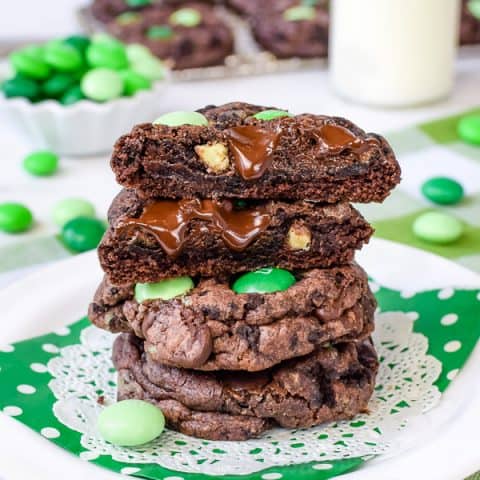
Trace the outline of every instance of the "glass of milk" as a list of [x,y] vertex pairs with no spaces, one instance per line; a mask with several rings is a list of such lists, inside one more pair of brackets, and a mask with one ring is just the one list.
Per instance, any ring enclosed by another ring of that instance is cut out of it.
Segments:
[[330,73],[333,86],[339,95],[352,100],[371,105],[389,107],[403,107],[432,102],[448,97],[454,82],[454,63],[457,46],[460,11],[460,0],[333,0],[331,4],[332,14],[332,24],[330,36]]

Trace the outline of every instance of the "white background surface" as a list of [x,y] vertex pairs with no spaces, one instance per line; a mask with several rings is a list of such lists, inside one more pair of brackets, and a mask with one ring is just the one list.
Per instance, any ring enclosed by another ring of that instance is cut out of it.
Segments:
[[[480,52],[477,57],[464,59],[458,62],[455,92],[449,99],[439,104],[407,110],[375,110],[346,103],[332,94],[326,72],[316,71],[220,81],[172,85],[158,105],[159,114],[166,111],[197,108],[208,103],[221,103],[238,100],[287,108],[294,112],[306,111],[346,116],[367,130],[385,131],[411,124],[424,120],[480,105]],[[100,215],[104,215],[113,196],[118,189],[108,165],[108,155],[96,158],[62,159],[61,173],[53,178],[39,180],[28,177],[21,169],[21,158],[32,149],[9,125],[8,119],[0,113],[0,143],[2,150],[0,177],[0,201],[17,201],[24,202],[31,207],[38,221],[37,227],[27,235],[39,235],[57,230],[49,221],[49,213],[53,204],[60,199],[70,196],[80,196],[94,201]],[[38,39],[68,34],[78,30],[73,11],[73,7],[86,3],[81,0],[3,0],[0,18],[0,43],[6,39]],[[33,478],[59,478],[45,472],[40,476],[35,464],[28,461],[16,464],[24,470],[6,480]],[[444,468],[451,473],[441,478],[459,478],[471,472]],[[18,237],[0,235],[0,245],[18,241]],[[84,478],[93,478],[93,472],[99,470],[86,466],[81,470]],[[6,444],[14,441],[0,432],[0,453]],[[447,448],[442,450],[437,460],[442,461],[450,455]],[[72,474],[65,468],[63,476],[80,477]],[[433,478],[428,471],[420,478]],[[16,274],[3,278],[3,282],[11,280]],[[106,472],[97,478],[112,478]],[[2,475],[2,466],[7,464],[0,461],[0,479]],[[451,457],[450,466],[456,464],[456,459]],[[27,435],[22,429],[19,436]],[[31,455],[27,451],[24,460]],[[461,473],[457,477],[452,472]]]

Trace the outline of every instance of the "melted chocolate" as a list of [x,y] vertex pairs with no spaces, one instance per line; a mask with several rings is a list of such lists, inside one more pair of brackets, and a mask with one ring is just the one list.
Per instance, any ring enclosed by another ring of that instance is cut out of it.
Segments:
[[125,220],[124,226],[134,225],[142,227],[153,233],[166,253],[171,256],[175,256],[179,254],[183,246],[186,228],[191,220],[198,219],[208,222],[212,228],[219,232],[222,238],[229,248],[235,251],[242,251],[256,239],[270,224],[270,217],[266,212],[264,207],[256,207],[255,209],[235,210],[231,201],[200,200],[162,200],[147,205],[139,218],[130,218]]
[[353,151],[355,153],[359,154],[369,149],[371,146],[380,144],[379,143],[376,138],[370,137],[363,139],[356,136],[346,128],[338,125],[334,125],[326,123],[317,131],[317,137],[322,144],[324,145],[326,153],[333,155],[337,155],[347,150]]
[[230,149],[233,155],[237,171],[244,180],[252,180],[260,178],[270,165],[273,158],[273,153],[279,141],[281,132],[280,129],[273,130],[267,130],[259,126],[253,125],[247,125],[230,128],[226,133],[228,138]]

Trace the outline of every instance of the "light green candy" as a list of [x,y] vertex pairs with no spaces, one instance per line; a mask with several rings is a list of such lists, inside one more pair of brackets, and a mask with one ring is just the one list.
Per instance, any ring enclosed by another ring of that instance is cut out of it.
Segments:
[[171,112],[163,115],[155,120],[152,124],[157,124],[164,125],[172,127],[184,125],[208,126],[208,121],[206,117],[200,113],[195,112],[176,111],[178,112]]
[[139,304],[146,300],[154,300],[156,299],[169,300],[175,297],[186,294],[189,291],[194,287],[194,283],[190,277],[178,277],[166,279],[155,283],[138,283],[135,287],[135,299]]
[[293,7],[287,9],[283,14],[283,18],[288,21],[294,21],[313,20],[317,14],[315,10],[312,6],[304,5]]
[[126,53],[128,60],[131,64],[139,62],[146,59],[149,60],[154,58],[150,50],[146,46],[139,44],[131,44],[126,47]]
[[119,24],[120,25],[129,25],[134,23],[138,23],[141,20],[142,16],[137,12],[125,12],[115,17],[115,22]]
[[55,224],[62,227],[71,220],[78,217],[82,217],[95,218],[95,206],[90,202],[80,198],[68,198],[60,201],[55,204],[52,210],[52,218]]
[[118,446],[138,446],[149,442],[153,440],[161,434],[165,425],[165,419],[161,410],[150,403],[141,400],[131,399],[127,399],[114,404],[103,409],[98,418],[97,427],[100,434],[106,441]]
[[480,114],[470,114],[472,115],[467,115],[461,118],[458,124],[457,128],[458,134],[462,140],[473,145],[477,145],[480,146]]
[[190,8],[182,8],[170,14],[169,21],[171,24],[176,25],[187,27],[194,27],[200,24],[202,19],[201,14],[196,9]]
[[105,68],[96,68],[85,74],[81,82],[81,89],[84,95],[92,100],[100,102],[111,100],[120,97],[123,91],[123,81],[120,75],[116,71]]
[[416,218],[413,224],[413,233],[420,239],[430,243],[441,244],[449,244],[458,240],[462,235],[464,231],[464,226],[462,222],[453,216],[443,213],[434,211],[425,213]]
[[291,117],[294,115],[290,113],[282,110],[278,110],[270,109],[272,110],[267,110],[259,112],[256,114],[252,116],[255,118],[261,120],[267,121],[283,117]]
[[151,87],[151,82],[150,80],[135,72],[130,70],[126,70],[121,72],[120,73],[124,82],[124,95],[129,96],[133,95],[142,90],[149,90]]
[[470,0],[467,5],[468,7],[469,12],[476,18],[480,20],[480,1],[478,0]]
[[131,70],[144,77],[152,81],[160,80],[165,78],[166,73],[166,69],[163,63],[158,59],[152,56],[149,58],[144,58],[133,62],[131,66]]

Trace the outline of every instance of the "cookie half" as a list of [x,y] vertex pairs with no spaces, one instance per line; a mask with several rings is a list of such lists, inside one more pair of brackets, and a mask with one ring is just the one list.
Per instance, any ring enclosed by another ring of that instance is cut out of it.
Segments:
[[272,369],[256,373],[232,372],[205,373],[165,366],[153,361],[142,349],[142,342],[131,334],[123,334],[114,341],[113,361],[118,373],[118,399],[141,399],[152,403],[162,409],[169,426],[185,434],[212,440],[244,440],[258,436],[268,429],[277,426],[289,428],[305,428],[336,420],[351,418],[361,412],[365,412],[373,390],[378,364],[376,353],[370,340],[358,344],[347,343],[320,349],[305,357],[286,362]]

